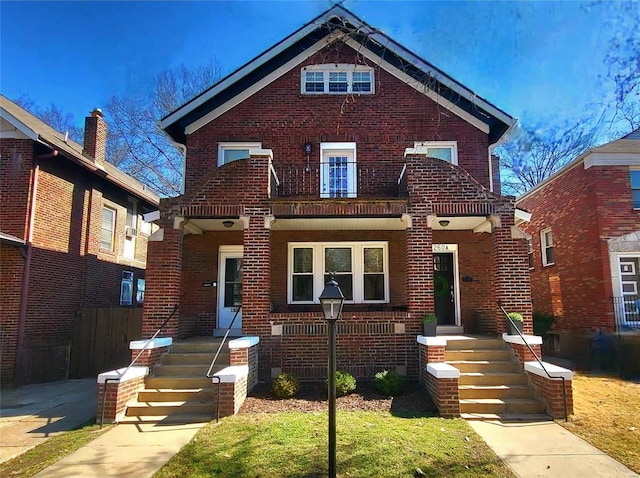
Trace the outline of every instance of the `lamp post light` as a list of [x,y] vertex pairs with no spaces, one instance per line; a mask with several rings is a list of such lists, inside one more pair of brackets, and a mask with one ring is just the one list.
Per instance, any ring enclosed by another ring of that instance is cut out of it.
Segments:
[[329,478],[336,478],[336,365],[335,322],[339,319],[342,309],[344,297],[337,282],[331,277],[320,296],[319,300],[323,308],[324,316],[328,326],[329,351],[328,360],[328,399],[329,411],[328,434],[328,444]]

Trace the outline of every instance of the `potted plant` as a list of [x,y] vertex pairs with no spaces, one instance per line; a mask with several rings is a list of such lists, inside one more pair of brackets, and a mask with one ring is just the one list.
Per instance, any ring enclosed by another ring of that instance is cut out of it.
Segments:
[[508,324],[509,334],[512,335],[519,335],[518,330],[522,335],[523,331],[523,317],[521,313],[515,312],[511,312],[507,314],[509,318]]
[[437,318],[435,314],[431,313],[427,313],[422,316],[421,321],[423,325],[423,336],[436,336]]

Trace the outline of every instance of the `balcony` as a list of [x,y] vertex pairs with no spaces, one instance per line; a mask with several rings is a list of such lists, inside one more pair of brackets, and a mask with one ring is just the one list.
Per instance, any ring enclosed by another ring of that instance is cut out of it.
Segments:
[[621,331],[635,329],[640,329],[640,296],[636,295],[625,295],[621,297],[612,297],[613,302],[616,326],[616,331]]
[[401,197],[401,176],[404,169],[404,163],[395,161],[328,162],[301,164],[281,164],[274,161],[271,165],[271,198],[304,200],[325,199],[346,199],[350,198],[369,199],[393,199]]

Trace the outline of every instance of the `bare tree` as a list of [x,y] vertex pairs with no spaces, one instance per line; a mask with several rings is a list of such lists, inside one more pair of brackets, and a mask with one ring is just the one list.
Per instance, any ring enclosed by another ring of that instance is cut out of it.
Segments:
[[83,139],[83,129],[77,126],[74,118],[72,114],[63,112],[61,108],[54,104],[44,108],[39,107],[32,98],[27,95],[21,95],[18,99],[12,100],[17,104],[56,130],[62,133],[69,133],[69,137],[76,142],[82,143]]
[[213,84],[220,76],[220,69],[217,63],[212,62],[192,70],[183,65],[160,73],[154,78],[153,85],[148,95],[135,97],[122,95],[114,96],[105,108],[109,125],[108,142],[108,157],[110,162],[147,185],[162,196],[174,196],[181,193],[183,170],[183,156],[160,129],[158,125],[158,120]]
[[516,128],[509,136],[508,140],[494,150],[500,159],[503,193],[518,196],[540,183],[574,159],[595,145],[596,138],[601,122],[583,121],[570,127],[550,126],[546,128]]

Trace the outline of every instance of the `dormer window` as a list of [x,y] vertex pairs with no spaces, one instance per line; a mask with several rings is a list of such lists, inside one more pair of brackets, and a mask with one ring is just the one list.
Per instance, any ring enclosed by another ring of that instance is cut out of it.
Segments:
[[248,159],[250,155],[249,152],[252,149],[261,149],[263,145],[259,142],[224,142],[218,144],[218,166],[222,166],[231,162],[242,159]]
[[373,94],[375,91],[373,69],[365,65],[343,64],[323,64],[303,67],[301,71],[301,94]]

